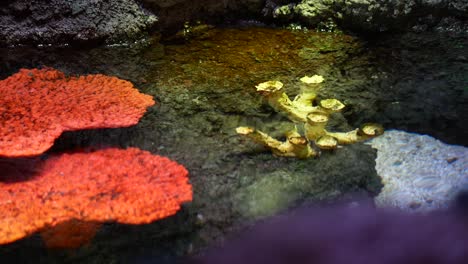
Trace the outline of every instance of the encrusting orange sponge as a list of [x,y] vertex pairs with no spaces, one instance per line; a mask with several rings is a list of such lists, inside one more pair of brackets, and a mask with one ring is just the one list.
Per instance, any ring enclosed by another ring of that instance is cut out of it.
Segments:
[[96,223],[115,222],[130,224],[144,224],[173,215],[179,210],[181,204],[192,200],[192,188],[188,181],[188,172],[183,166],[165,157],[158,156],[136,148],[121,149],[109,148],[100,150],[52,155],[45,160],[38,158],[30,158],[31,165],[29,170],[24,169],[27,162],[23,159],[19,162],[20,167],[16,169],[12,160],[0,161],[0,221],[0,244],[6,244],[25,237],[36,232],[43,232],[60,224],[73,220]]
[[143,94],[133,87],[132,83],[115,77],[111,77],[99,74],[76,77],[66,77],[64,73],[50,68],[43,69],[22,69],[17,73],[0,82],[0,156],[9,157],[21,157],[39,155],[51,147],[55,139],[59,137],[63,131],[70,131],[86,129],[126,127],[137,124],[139,120],[150,106],[155,104],[152,96]]

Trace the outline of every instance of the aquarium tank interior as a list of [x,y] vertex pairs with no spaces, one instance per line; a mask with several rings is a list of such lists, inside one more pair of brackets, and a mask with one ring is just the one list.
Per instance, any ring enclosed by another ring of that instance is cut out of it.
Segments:
[[468,264],[468,0],[453,0],[106,0],[48,1],[8,0],[0,2],[0,263],[20,263],[225,264],[377,264]]

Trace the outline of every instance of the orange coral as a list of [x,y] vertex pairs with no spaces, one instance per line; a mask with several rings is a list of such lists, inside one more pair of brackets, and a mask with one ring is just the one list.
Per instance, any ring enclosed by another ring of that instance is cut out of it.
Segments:
[[[110,222],[114,221],[129,224],[139,224],[148,223],[175,214],[180,208],[181,203],[192,200],[192,191],[191,186],[188,182],[188,172],[183,166],[164,157],[159,156],[134,148],[130,148],[125,150],[110,148],[91,152],[85,152],[57,155],[42,161],[36,158],[30,160],[35,164],[34,169],[24,171],[12,169],[12,162],[0,163],[0,171],[2,171],[1,163],[9,166],[8,173],[0,175],[0,244],[9,243],[22,238],[31,234],[73,219],[85,222]],[[27,181],[14,181],[18,178],[29,178]],[[20,165],[25,165],[23,160]]]
[[130,82],[116,78],[99,74],[76,77],[65,77],[64,73],[53,69],[22,69],[17,73],[0,82],[0,156],[14,157],[38,155],[50,148],[56,138],[64,131],[69,131],[85,129],[125,127],[135,125],[146,111],[147,107],[154,105],[154,101],[151,96],[139,93]]

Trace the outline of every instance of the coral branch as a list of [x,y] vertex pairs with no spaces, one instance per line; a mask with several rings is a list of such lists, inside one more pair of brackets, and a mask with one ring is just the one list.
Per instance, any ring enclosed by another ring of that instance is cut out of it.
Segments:
[[291,131],[286,134],[287,140],[283,142],[277,140],[271,137],[265,133],[250,127],[238,127],[236,130],[237,133],[248,137],[257,143],[261,144],[269,148],[274,154],[278,156],[289,157],[295,157],[301,159],[312,157],[318,154],[311,148],[307,139],[303,137],[296,131]]

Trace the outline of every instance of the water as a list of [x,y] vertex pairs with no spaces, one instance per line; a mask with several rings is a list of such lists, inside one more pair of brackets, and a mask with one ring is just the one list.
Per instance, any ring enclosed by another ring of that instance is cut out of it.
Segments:
[[173,257],[195,252],[222,239],[227,234],[244,226],[253,220],[278,213],[299,204],[334,199],[347,199],[354,194],[373,195],[380,191],[381,183],[375,169],[376,152],[368,145],[360,144],[350,145],[333,152],[324,152],[319,158],[307,160],[278,158],[259,146],[235,134],[236,126],[250,125],[268,132],[279,139],[294,125],[282,115],[274,112],[255,91],[255,84],[269,80],[280,80],[291,98],[298,93],[298,79],[305,75],[321,74],[326,78],[319,98],[337,98],[348,106],[343,113],[335,116],[331,128],[348,130],[367,122],[382,123],[385,127],[432,135],[448,143],[466,145],[467,79],[466,36],[446,33],[412,33],[384,36],[378,39],[366,40],[340,33],[321,33],[262,28],[210,28],[206,27],[187,38],[181,37],[158,42],[158,36],[135,45],[91,48],[65,47],[19,48],[0,51],[0,78],[5,78],[23,68],[49,66],[73,75],[99,73],[116,76],[130,81],[143,92],[152,95],[158,103],[148,111],[136,127],[64,133],[56,142],[50,153],[86,146],[133,146],[166,156],[182,164],[189,170],[194,192],[193,202],[187,205],[175,216],[143,226],[107,224],[100,230],[91,244],[72,251],[46,251],[37,235],[0,248],[0,259],[4,262],[19,258],[22,262],[57,263],[62,262],[115,263],[155,261],[170,262]]

